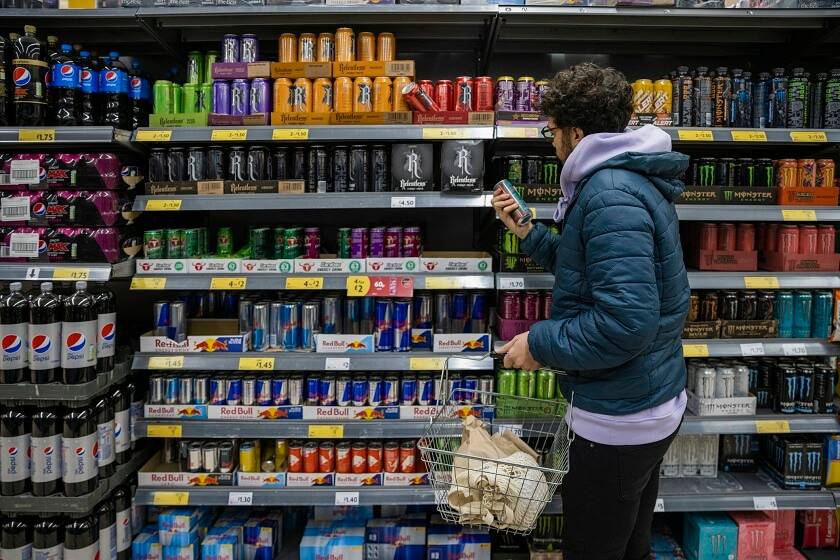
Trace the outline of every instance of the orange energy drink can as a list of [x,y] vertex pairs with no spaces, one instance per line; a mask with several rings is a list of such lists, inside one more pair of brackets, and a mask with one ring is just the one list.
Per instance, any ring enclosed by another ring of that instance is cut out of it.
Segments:
[[319,456],[319,448],[317,443],[313,442],[307,442],[303,447],[303,472],[308,473],[314,473],[318,472]]
[[335,58],[335,43],[333,33],[319,33],[317,40],[317,62],[332,62]]
[[358,61],[374,61],[376,57],[376,43],[374,34],[369,32],[362,32],[357,35],[356,56]]
[[291,80],[287,78],[279,78],[274,80],[273,89],[273,112],[292,112],[293,90],[293,84]]
[[305,78],[299,78],[295,80],[292,98],[292,112],[303,112],[307,113],[312,112],[312,80]]
[[336,30],[335,37],[335,62],[350,62],[355,60],[355,34],[351,28],[342,27]]
[[368,444],[367,465],[367,473],[378,473],[382,471],[382,457],[383,447],[381,442],[371,442]]
[[318,448],[319,464],[319,472],[324,473],[334,472],[335,468],[335,445],[331,442],[322,442]]
[[327,78],[318,78],[313,82],[312,105],[312,111],[316,113],[323,113],[332,112],[333,104],[333,88],[332,81]]
[[403,97],[403,90],[411,81],[410,77],[400,76],[394,78],[392,84],[393,111],[408,111],[410,110]]
[[633,109],[635,113],[653,113],[653,103],[654,89],[652,81],[648,79],[639,79],[632,84],[633,98]]
[[395,42],[395,37],[393,33],[388,32],[384,32],[377,35],[377,53],[376,58],[378,61],[389,62],[395,60],[395,53],[396,49]]
[[288,450],[288,472],[302,472],[303,468],[302,452],[302,442],[293,440],[289,443]]
[[389,441],[384,444],[384,458],[383,463],[384,471],[391,473],[399,472],[400,454],[400,450],[398,442],[394,441]]
[[336,472],[341,473],[351,473],[351,444],[347,441],[341,441],[336,446]]
[[279,62],[286,63],[297,61],[297,37],[291,33],[282,33],[279,39]]
[[659,114],[664,113],[668,115],[672,114],[672,105],[673,87],[671,81],[665,78],[657,80],[654,84],[653,112]]
[[367,472],[367,461],[368,451],[367,444],[363,442],[353,442],[351,449],[351,469],[353,473],[359,474]]
[[797,161],[797,176],[798,186],[801,188],[812,188],[816,187],[817,177],[817,162],[813,159],[801,159]]
[[298,62],[316,62],[316,35],[312,33],[302,33],[298,39]]
[[353,101],[353,112],[370,112],[373,110],[372,97],[372,83],[369,77],[359,77],[354,80],[353,87],[354,96]]
[[834,160],[830,159],[818,159],[817,162],[816,187],[834,187],[835,164]]
[[334,107],[336,112],[353,112],[354,100],[354,87],[353,80],[348,77],[337,77],[334,81],[333,85]]
[[373,110],[379,112],[389,112],[393,109],[392,92],[392,82],[390,78],[386,77],[376,77],[373,82]]
[[795,159],[780,159],[777,163],[777,167],[778,187],[797,188],[798,175],[797,162]]

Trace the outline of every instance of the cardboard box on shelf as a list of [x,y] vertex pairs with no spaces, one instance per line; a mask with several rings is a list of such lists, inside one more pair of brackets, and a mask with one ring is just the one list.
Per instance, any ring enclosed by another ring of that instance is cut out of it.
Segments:
[[738,560],[746,560],[754,558],[772,558],[774,553],[775,533],[775,522],[763,512],[757,511],[749,512],[730,512],[730,516],[738,526]]
[[255,181],[227,181],[187,181],[147,183],[145,190],[148,195],[218,195],[271,194],[303,194],[305,190],[305,181],[299,180],[271,181],[267,180]]
[[328,78],[332,77],[332,63],[328,62],[294,62],[288,63],[278,62],[274,62],[270,64],[270,76],[273,78],[287,78],[291,79],[302,78],[314,79],[319,78]]
[[687,186],[677,201],[678,204],[712,204],[735,205],[776,205],[777,193],[777,187],[731,187],[709,186]]
[[775,320],[720,320],[720,338],[731,339],[736,338],[776,338],[778,330],[778,322]]
[[149,331],[140,337],[140,352],[168,352],[172,353],[213,352],[246,352],[250,345],[250,333],[240,333],[238,319],[193,319],[187,321],[187,338],[183,341],[175,341],[165,336],[155,335],[153,331]]
[[688,400],[687,407],[692,414],[699,416],[748,416],[756,414],[756,397],[752,396],[746,397],[716,398],[700,398],[691,391],[687,389]]
[[693,250],[690,254],[689,263],[692,267],[702,271],[740,271],[749,272],[758,270],[758,251],[729,251],[707,250]]
[[272,77],[271,67],[272,63],[267,61],[249,63],[243,62],[218,62],[213,64],[211,69],[212,79],[217,80],[250,79],[257,78],[267,78]]
[[256,113],[248,115],[243,115],[239,116],[215,113],[208,114],[208,126],[261,126],[268,125],[271,121],[271,113]]
[[684,339],[708,339],[719,338],[720,328],[720,321],[699,321],[697,322],[686,322],[684,325],[682,337]]
[[267,473],[263,472],[255,473],[247,473],[239,471],[236,478],[236,485],[242,487],[281,488],[286,486],[286,472],[272,473]]
[[323,113],[271,112],[271,125],[276,126],[298,126],[321,125],[326,125],[330,124],[330,113]]
[[491,111],[439,111],[435,112],[413,112],[413,124],[424,125],[461,125],[484,126],[490,126],[494,124],[494,117],[495,113]]
[[204,127],[207,126],[209,113],[203,112],[195,112],[193,113],[158,113],[149,115],[149,126],[156,128]]
[[324,521],[309,521],[299,546],[299,560],[322,560],[326,558],[331,558],[345,560],[364,560],[365,528],[365,520],[356,521],[331,519]]
[[840,266],[840,254],[836,253],[828,254],[803,254],[783,253],[771,251],[762,251],[759,264],[762,269],[770,271],[799,272],[826,272],[837,271]]
[[411,124],[412,112],[336,112],[329,115],[329,123],[333,125],[406,125]]
[[840,188],[831,187],[803,188],[779,187],[778,192],[778,204],[782,205],[805,206],[838,206],[838,198],[840,198]]
[[448,252],[437,252],[429,251],[423,253],[420,258],[420,271],[427,273],[448,273],[452,272],[463,273],[483,273],[492,271],[492,257],[489,253],[478,251]]
[[212,487],[221,486],[232,486],[235,478],[235,473],[203,472],[182,472],[178,463],[163,463],[158,453],[144,465],[138,473],[138,485],[142,487],[158,487],[175,488],[179,487],[208,486]]
[[353,78],[358,77],[365,77],[380,76],[393,77],[402,76],[413,77],[415,74],[415,65],[414,61],[407,60],[386,62],[380,61],[371,61],[333,62],[333,76],[338,77],[344,76]]

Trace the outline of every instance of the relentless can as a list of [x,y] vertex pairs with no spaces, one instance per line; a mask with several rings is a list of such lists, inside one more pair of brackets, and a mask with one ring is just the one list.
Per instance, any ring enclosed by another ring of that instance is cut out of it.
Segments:
[[240,55],[240,62],[249,63],[254,63],[259,61],[259,48],[257,36],[253,34],[244,34],[241,36]]
[[282,33],[278,39],[279,45],[279,62],[286,63],[297,62],[297,36],[292,33]]
[[[359,145],[351,147],[349,155],[348,178],[347,192],[368,192],[370,181],[370,165],[369,152],[366,146]],[[364,258],[362,257],[352,257],[355,258]]]
[[474,79],[474,90],[473,94],[474,102],[474,110],[479,111],[494,111],[494,103],[493,99],[494,89],[493,78],[486,76],[481,76]]
[[250,104],[250,84],[248,80],[244,79],[236,79],[231,82],[230,91],[230,115],[235,116],[243,116],[249,114]]
[[225,34],[222,41],[222,46],[221,50],[222,62],[229,63],[236,62],[240,62],[241,55],[240,46],[240,41],[239,36],[232,34]]
[[454,87],[452,80],[439,80],[435,83],[434,90],[434,100],[442,111],[448,111],[452,110],[453,104]]
[[507,179],[503,179],[494,185],[494,191],[501,189],[504,193],[510,195],[519,207],[510,214],[517,225],[524,225],[531,221],[532,215],[530,209],[519,194],[511,182]]
[[315,34],[311,33],[301,33],[298,38],[298,43],[297,62],[316,62],[316,43],[317,39]]
[[156,80],[153,86],[153,109],[155,114],[166,113],[174,113],[173,98],[173,85],[171,81],[165,80]]
[[473,93],[474,85],[472,78],[465,76],[457,77],[454,83],[454,89],[452,101],[452,110],[466,112],[475,110],[475,101]]
[[331,62],[335,60],[335,43],[333,33],[320,33],[317,38],[316,58],[318,62]]
[[271,88],[268,79],[262,78],[254,78],[251,82],[250,86],[249,105],[249,114],[258,114],[271,112],[272,105],[271,102]]
[[411,79],[404,76],[394,77],[392,83],[393,111],[397,112],[400,111],[408,111],[410,110],[403,96],[403,91],[407,85],[411,83]]
[[335,62],[351,62],[355,60],[356,53],[355,50],[356,44],[354,31],[351,28],[343,27],[337,29],[335,33]]
[[382,112],[390,112],[393,106],[392,95],[392,83],[390,78],[386,77],[376,77],[373,82],[372,99],[372,105],[373,111]]
[[388,32],[384,32],[377,35],[376,60],[384,62],[394,61],[396,54],[395,34]]
[[376,60],[376,46],[374,34],[369,32],[361,32],[357,35],[356,48],[356,60],[368,62]]
[[308,113],[312,112],[313,103],[312,102],[312,81],[307,78],[299,78],[295,80],[292,92],[292,112],[297,112]]
[[313,82],[312,105],[312,110],[316,113],[327,113],[333,111],[333,91],[332,80],[325,78],[318,78]]
[[372,92],[373,84],[369,77],[357,77],[353,83],[354,92],[353,103],[353,112],[357,113],[373,111],[373,99]]
[[291,80],[287,78],[276,78],[273,84],[273,111],[278,112],[285,113],[294,111],[293,107],[296,91]]
[[353,112],[354,102],[354,88],[353,79],[346,77],[336,77],[333,83],[334,106],[336,112]]
[[434,101],[433,97],[419,87],[418,83],[412,82],[402,88],[402,98],[409,109],[419,112],[438,112],[441,110],[438,104]]

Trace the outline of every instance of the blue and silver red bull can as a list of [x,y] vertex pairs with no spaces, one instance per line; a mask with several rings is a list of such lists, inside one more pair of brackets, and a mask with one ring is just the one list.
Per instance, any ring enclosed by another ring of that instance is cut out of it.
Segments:
[[208,383],[208,404],[215,405],[222,405],[226,404],[227,390],[227,384],[224,377],[216,376],[211,378]]
[[433,318],[433,301],[432,294],[428,292],[420,292],[414,294],[414,302],[413,327],[419,329],[431,329]]
[[253,327],[253,307],[254,303],[253,300],[245,299],[239,300],[238,309],[239,330],[241,334],[252,331]]
[[391,406],[398,405],[400,400],[399,398],[400,380],[398,376],[386,376],[382,383],[382,401],[384,405]]
[[226,379],[226,405],[240,405],[242,402],[243,387],[242,378],[231,376]]
[[451,298],[451,332],[458,333],[463,333],[468,326],[469,318],[469,305],[468,294],[465,292],[453,292]]
[[359,329],[361,333],[368,333],[373,332],[375,320],[374,319],[375,312],[374,308],[376,299],[372,297],[367,296],[360,299]]
[[414,406],[418,397],[418,379],[410,375],[403,375],[400,381],[399,404],[403,406]]
[[230,116],[244,116],[249,114],[250,102],[250,85],[248,79],[236,79],[232,81],[230,89]]
[[471,292],[469,296],[470,318],[466,332],[475,333],[483,333],[487,332],[487,312],[486,297],[483,292]]
[[319,406],[334,406],[336,403],[337,385],[335,376],[330,375],[326,375],[320,378],[318,397]]
[[341,331],[345,334],[360,334],[360,322],[361,298],[349,297],[344,299],[343,330]]
[[435,390],[435,384],[433,378],[428,375],[420,375],[417,379],[417,403],[422,406],[434,405],[437,404]]
[[461,379],[460,388],[460,397],[459,401],[464,404],[474,404],[479,402],[478,394],[478,377],[474,376],[466,376]]
[[451,319],[452,299],[451,294],[444,292],[439,292],[434,295],[435,304],[434,305],[434,333],[439,334],[452,333],[452,323]]
[[285,350],[297,350],[300,346],[300,330],[299,326],[300,318],[300,309],[298,303],[283,303],[280,314],[280,347]]
[[251,81],[249,99],[249,114],[271,113],[271,88],[269,84],[269,80],[264,78],[256,78]]
[[376,299],[375,304],[374,335],[376,351],[392,351],[394,348],[394,325],[393,321],[394,311],[393,301],[385,299]]
[[339,376],[336,381],[336,404],[339,406],[351,406],[353,403],[353,382],[351,376]]
[[280,335],[281,314],[283,303],[274,301],[270,303],[269,320],[269,348],[281,348],[282,337]]
[[369,389],[370,385],[368,379],[363,377],[354,377],[352,383],[352,406],[365,406],[368,404],[369,396]]
[[179,378],[175,376],[166,376],[164,379],[164,404],[179,404]]
[[411,350],[411,335],[413,308],[413,302],[409,299],[402,299],[394,302],[393,313],[393,327],[394,349],[401,352],[406,352]]
[[[383,404],[384,396],[383,389],[384,381],[381,376],[370,376],[368,379],[368,402],[370,406],[379,406]],[[354,393],[355,395],[355,388]]]
[[213,113],[229,115],[231,111],[231,88],[229,83],[225,80],[214,80],[212,92]]
[[193,378],[193,392],[194,404],[209,404],[209,376],[205,375],[198,375]]
[[461,376],[457,374],[450,374],[449,381],[449,386],[443,388],[445,392],[445,399],[448,399],[447,404],[459,404],[462,400],[462,394],[461,390],[462,382]]
[[228,292],[223,295],[221,306],[221,313],[224,318],[233,318],[237,316],[238,309],[239,295],[231,292]]
[[273,404],[273,400],[271,390],[272,379],[267,377],[263,378],[256,378],[255,391],[255,404],[258,406],[270,406]]
[[300,332],[300,346],[303,350],[314,351],[316,348],[316,342],[315,335],[320,332],[320,306],[318,302],[308,302],[301,305]]
[[157,336],[168,336],[168,332],[170,320],[170,303],[165,301],[154,302],[153,310],[154,308],[154,334]]
[[307,376],[304,391],[305,395],[304,400],[304,404],[311,406],[316,406],[319,404],[320,386],[320,376],[312,374]]
[[254,351],[266,351],[269,347],[269,302],[265,301],[261,301],[253,304],[253,324],[251,334],[251,346]]
[[[336,334],[341,333],[342,324],[341,315],[341,298],[336,295],[328,295],[323,298],[321,305],[321,332],[325,334]],[[356,333],[348,333],[351,334],[358,334]]]
[[280,406],[288,404],[289,398],[289,380],[285,377],[275,377],[271,379],[271,386],[270,388],[272,404],[276,406]]

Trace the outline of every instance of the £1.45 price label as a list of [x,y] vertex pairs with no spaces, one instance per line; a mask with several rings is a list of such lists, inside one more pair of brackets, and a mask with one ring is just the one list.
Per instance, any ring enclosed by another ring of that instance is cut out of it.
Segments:
[[238,370],[247,370],[264,371],[273,370],[275,365],[275,357],[239,357]]

